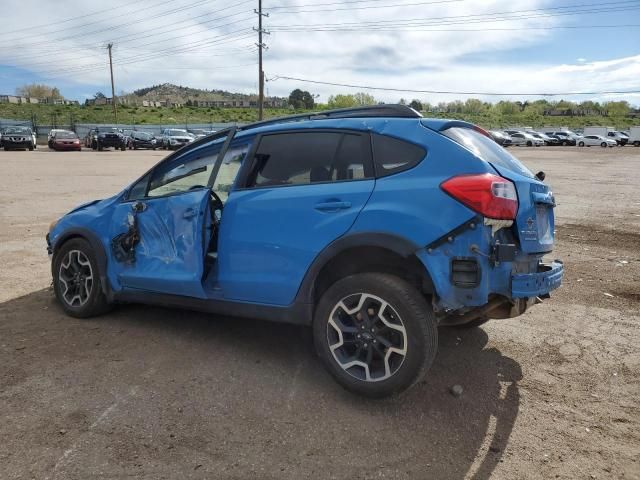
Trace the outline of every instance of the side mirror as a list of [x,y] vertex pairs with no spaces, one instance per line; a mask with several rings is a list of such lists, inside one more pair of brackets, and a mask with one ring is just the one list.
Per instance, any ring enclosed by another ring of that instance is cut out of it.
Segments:
[[540,181],[544,181],[546,177],[545,173],[543,171],[539,171],[534,177]]

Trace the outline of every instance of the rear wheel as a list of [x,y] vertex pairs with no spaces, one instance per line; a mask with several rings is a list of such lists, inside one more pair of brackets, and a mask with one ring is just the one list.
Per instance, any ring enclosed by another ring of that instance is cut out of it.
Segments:
[[437,328],[432,309],[421,294],[412,285],[397,277],[388,274],[366,273],[346,277],[338,281],[324,293],[316,309],[313,327],[314,341],[316,350],[330,373],[343,387],[355,393],[370,397],[384,397],[402,392],[421,379],[433,362],[437,351]]
[[533,145],[531,141],[527,141],[526,146],[531,147]]
[[52,265],[53,283],[56,297],[67,314],[80,318],[85,318],[101,314],[108,310],[109,306],[100,284],[97,258],[90,244],[82,238],[76,238],[70,240],[62,245],[54,256]]
[[601,145],[601,147],[605,148],[607,147],[607,143],[606,142],[602,142]]
[[580,147],[584,147],[585,145],[586,144],[582,141],[580,142],[579,142],[578,146]]
[[567,146],[568,144],[569,143],[565,140],[566,141],[562,141],[561,145],[563,146]]

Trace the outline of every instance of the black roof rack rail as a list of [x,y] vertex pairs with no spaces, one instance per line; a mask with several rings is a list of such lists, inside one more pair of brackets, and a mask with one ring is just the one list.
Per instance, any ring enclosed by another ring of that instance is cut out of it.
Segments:
[[408,106],[397,104],[381,104],[378,105],[348,108],[330,110],[301,114],[279,117],[253,123],[238,127],[239,132],[240,131],[276,124],[312,120],[346,118],[361,118],[376,117],[399,118],[423,118],[420,113]]

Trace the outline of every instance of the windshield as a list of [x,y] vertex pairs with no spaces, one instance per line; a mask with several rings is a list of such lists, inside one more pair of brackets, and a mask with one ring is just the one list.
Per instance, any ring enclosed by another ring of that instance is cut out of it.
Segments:
[[479,132],[470,128],[458,127],[453,127],[441,132],[446,136],[469,150],[477,156],[485,161],[490,163],[497,167],[501,167],[534,179],[534,174],[516,158],[495,142]]
[[143,140],[149,140],[153,138],[153,135],[149,133],[145,132],[136,132],[135,135],[136,138]]
[[7,127],[4,132],[6,134],[31,134],[31,129],[27,127]]
[[168,135],[173,136],[189,136],[187,132],[185,130],[173,129],[168,131]]
[[77,135],[75,133],[71,132],[58,132],[55,134],[55,138],[58,139],[73,139],[77,138]]

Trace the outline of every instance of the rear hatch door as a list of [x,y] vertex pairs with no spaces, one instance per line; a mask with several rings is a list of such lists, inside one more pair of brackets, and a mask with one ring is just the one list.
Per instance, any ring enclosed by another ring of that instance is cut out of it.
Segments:
[[554,214],[555,200],[551,191],[547,185],[535,178],[534,174],[516,158],[490,138],[484,134],[482,130],[471,124],[456,121],[439,125],[439,131],[491,165],[499,175],[513,182],[517,190],[519,206],[517,215],[514,223],[522,251],[526,253],[541,253],[551,251],[553,247],[554,229]]

